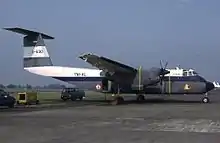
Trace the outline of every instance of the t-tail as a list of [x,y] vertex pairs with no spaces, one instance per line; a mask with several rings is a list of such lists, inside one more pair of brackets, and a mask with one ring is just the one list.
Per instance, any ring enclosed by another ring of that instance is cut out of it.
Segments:
[[23,40],[23,48],[24,52],[23,57],[23,64],[24,70],[34,74],[44,76],[51,77],[58,80],[66,82],[75,84],[75,82],[81,81],[98,82],[102,80],[103,76],[102,77],[100,73],[103,71],[96,69],[92,69],[75,67],[55,66],[53,65],[46,46],[44,42],[44,39],[54,39],[54,37],[49,36],[43,33],[25,29],[21,28],[3,28],[6,30],[10,31],[24,35]]
[[25,29],[19,28],[3,28],[6,30],[21,34],[25,35],[23,39],[23,52],[24,50],[23,57],[23,64],[24,68],[38,67],[47,66],[53,66],[52,61],[47,50],[47,48],[44,42],[44,39],[54,39],[54,37],[52,37],[43,33],[33,31]]

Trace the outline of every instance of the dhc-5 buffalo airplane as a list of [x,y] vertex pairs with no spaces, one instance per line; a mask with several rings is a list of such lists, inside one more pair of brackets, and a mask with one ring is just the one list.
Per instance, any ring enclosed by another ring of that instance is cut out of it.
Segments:
[[[54,66],[52,62],[43,39],[54,39],[54,37],[49,36],[43,33],[33,31],[21,28],[3,28],[7,30],[25,35],[23,39],[24,56],[23,62],[24,70],[39,75],[46,76],[66,82],[70,83],[74,83],[78,81],[96,81],[101,82],[101,85],[97,85],[98,92],[110,93],[115,95],[113,102],[114,104],[118,104],[124,101],[123,97],[119,95],[124,93],[129,94],[137,94],[137,100],[140,101],[145,100],[145,94],[204,94],[202,101],[204,104],[209,102],[208,94],[206,94],[214,88],[213,83],[206,80],[198,74],[190,76],[184,76],[180,77],[176,76],[164,76],[170,73],[166,68],[163,68],[161,63],[161,68],[153,67],[147,70],[139,68],[134,68],[130,66],[117,62],[105,57],[96,55],[91,53],[80,55],[79,58],[85,61],[98,69],[79,68],[71,67]],[[166,63],[165,67],[168,65]]]

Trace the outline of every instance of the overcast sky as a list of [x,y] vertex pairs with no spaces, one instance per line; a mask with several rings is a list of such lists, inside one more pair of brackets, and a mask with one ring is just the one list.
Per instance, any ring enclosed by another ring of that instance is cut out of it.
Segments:
[[[220,56],[220,0],[61,0],[57,1],[45,0],[30,1],[26,0],[2,0],[0,6],[0,27],[12,27],[17,26],[40,31],[55,37],[55,40],[50,41],[46,41],[50,55],[55,65],[73,66],[80,67],[92,67],[76,57],[85,52],[91,52],[111,58],[135,67],[141,65],[147,68],[154,66],[159,66],[159,59],[166,60],[169,62],[168,67],[172,68],[179,64],[184,68],[194,68],[196,71],[209,80],[220,80],[220,66],[219,62]],[[0,63],[1,67],[0,74],[0,82],[5,84],[12,83],[19,83],[23,84],[27,83],[36,85],[41,84],[56,83],[60,83],[59,81],[44,77],[34,75],[23,70],[23,61],[22,36],[6,31],[0,30]]]

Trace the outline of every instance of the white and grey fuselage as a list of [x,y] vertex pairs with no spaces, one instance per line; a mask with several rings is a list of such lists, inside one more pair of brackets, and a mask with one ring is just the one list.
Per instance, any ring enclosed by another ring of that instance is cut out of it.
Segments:
[[37,40],[31,42],[31,40],[24,37],[24,41],[23,45],[24,51],[23,61],[24,69],[27,71],[38,75],[51,77],[56,79],[70,83],[78,81],[101,81],[103,77],[102,77],[100,73],[102,72],[101,70],[85,68],[68,67],[58,66],[54,66],[49,55],[46,45],[44,43],[43,38],[39,35]]

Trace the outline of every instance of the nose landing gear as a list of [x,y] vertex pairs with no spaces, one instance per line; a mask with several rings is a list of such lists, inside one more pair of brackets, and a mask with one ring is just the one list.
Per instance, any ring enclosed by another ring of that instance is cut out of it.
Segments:
[[209,96],[208,98],[208,93],[205,93],[205,97],[202,98],[202,102],[205,103],[209,103],[210,101]]
[[203,99],[202,97],[202,102],[205,103],[209,103],[210,101],[208,97],[204,97]]

